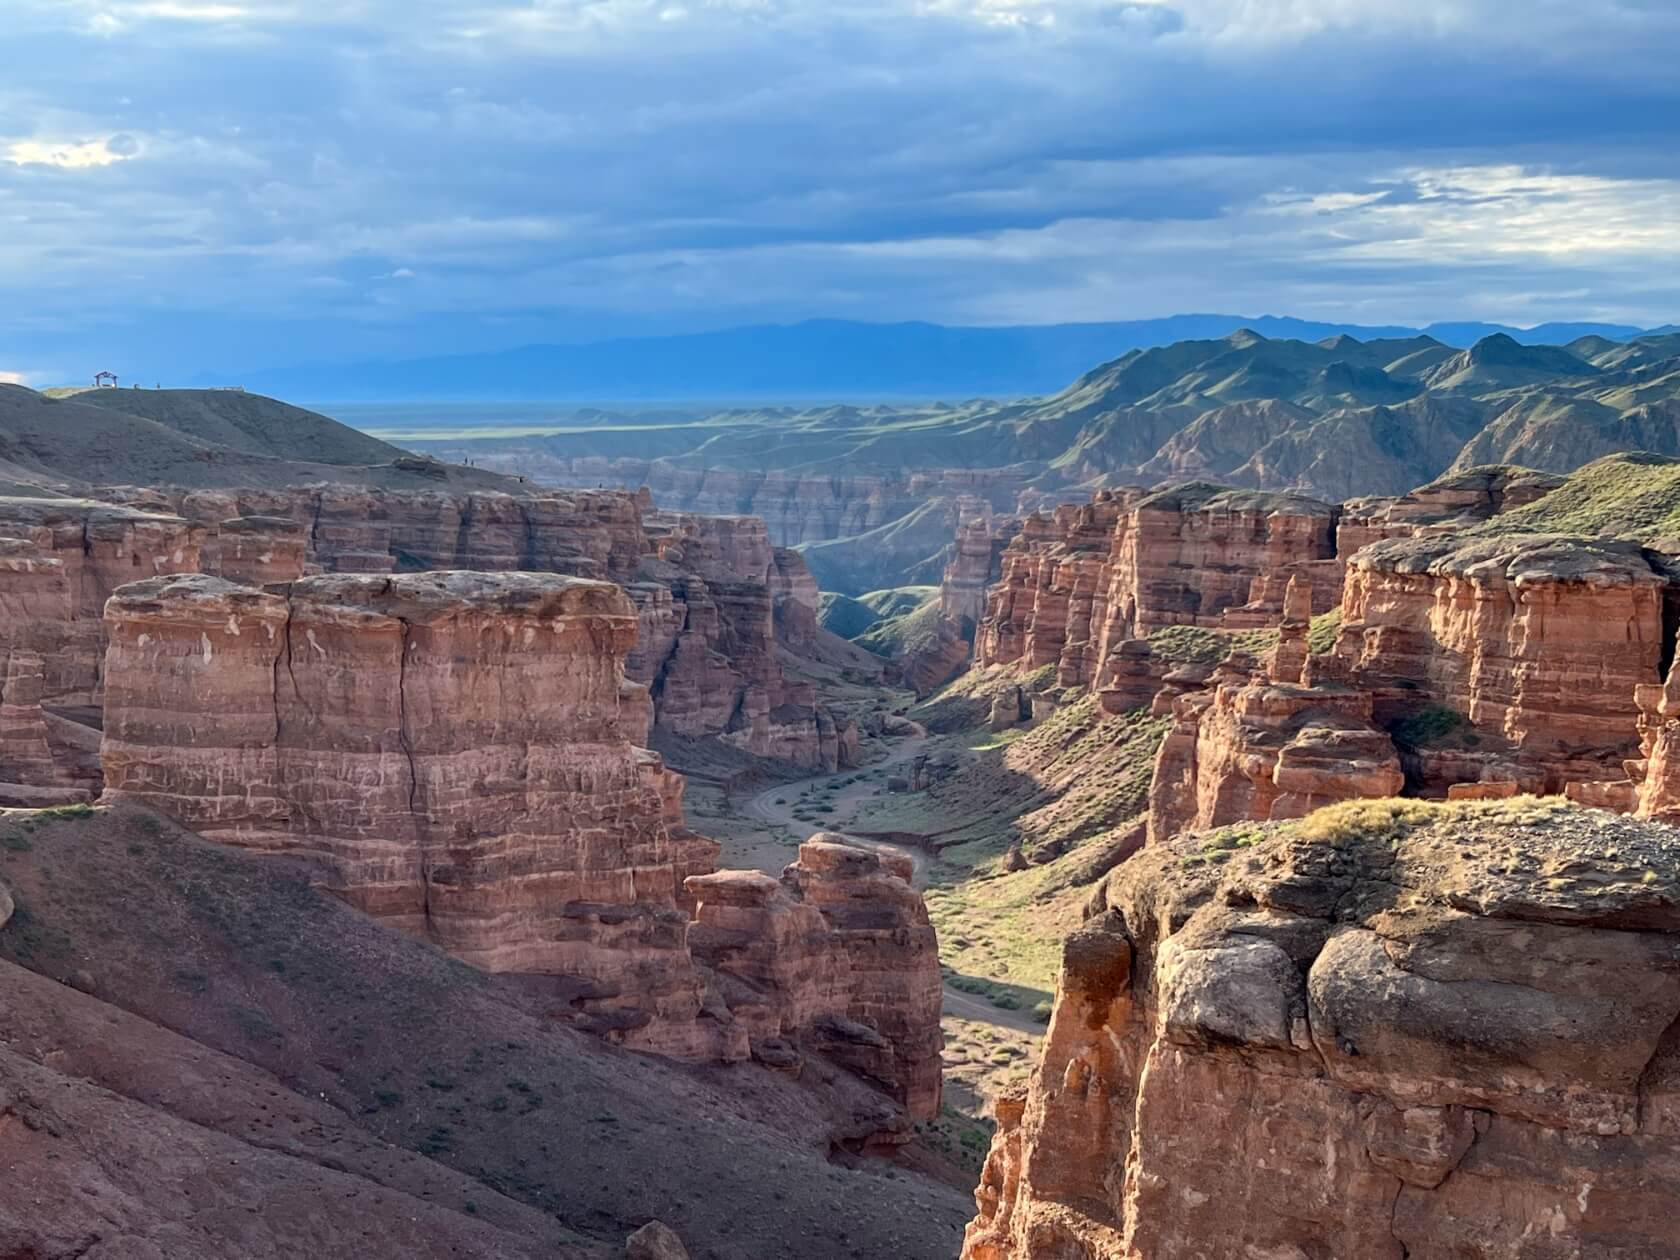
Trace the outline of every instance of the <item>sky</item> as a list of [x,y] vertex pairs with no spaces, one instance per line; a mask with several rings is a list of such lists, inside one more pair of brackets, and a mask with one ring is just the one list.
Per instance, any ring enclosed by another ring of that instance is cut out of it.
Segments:
[[1659,0],[333,0],[0,0],[0,376],[41,383],[106,367],[148,376],[348,359],[398,357],[822,317],[996,325],[1138,319],[1194,310],[1350,322],[1605,320],[1650,326],[1680,319],[1680,4]]

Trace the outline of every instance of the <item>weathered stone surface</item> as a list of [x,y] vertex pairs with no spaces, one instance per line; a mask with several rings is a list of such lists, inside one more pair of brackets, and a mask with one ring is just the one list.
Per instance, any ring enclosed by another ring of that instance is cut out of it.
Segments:
[[1005,1101],[963,1252],[965,1260],[1199,1260],[1222,1257],[1612,1256],[1648,1260],[1673,1254],[1680,1178],[1680,969],[1680,834],[1662,826],[1536,803],[1407,804],[1404,818],[1377,801],[1340,825],[1282,824],[1234,849],[1196,832],[1143,850],[1109,879],[1107,910],[1070,938],[1046,1046],[1025,1099]]
[[307,568],[307,534],[301,522],[281,517],[247,516],[223,521],[216,527],[214,564],[206,554],[204,569],[234,582],[256,586],[294,581],[304,576]]
[[402,576],[335,575],[304,579],[281,594],[262,593],[204,575],[151,580],[120,589],[107,608],[111,642],[103,756],[108,800],[137,799],[171,814],[212,840],[314,860],[327,886],[353,904],[489,970],[562,974],[591,982],[587,1007],[618,1022],[625,1041],[675,1053],[727,1053],[740,1037],[699,1020],[704,988],[687,955],[680,881],[712,866],[717,846],[681,827],[680,780],[637,745],[647,737],[644,692],[621,675],[636,623],[631,601],[611,584],[547,575],[441,572]]
[[906,862],[841,845],[808,843],[782,884],[751,872],[712,872],[719,846],[683,825],[682,780],[642,747],[652,718],[645,689],[622,675],[639,619],[630,598],[614,584],[553,575],[445,571],[406,575],[321,575],[263,592],[202,574],[149,580],[121,588],[107,605],[110,641],[104,746],[107,802],[137,800],[171,814],[210,840],[312,862],[323,885],[353,905],[485,969],[564,977],[567,1001],[594,1030],[624,1044],[684,1058],[742,1060],[763,1043],[791,1037],[869,1077],[919,1119],[938,1113],[940,980],[934,933]]
[[1151,784],[1149,834],[1152,841],[1161,841],[1185,828],[1205,828],[1239,821],[1295,818],[1326,804],[1357,797],[1381,797],[1397,794],[1406,782],[1397,749],[1388,735],[1373,725],[1371,694],[1351,689],[1311,689],[1273,680],[1256,668],[1253,658],[1235,655],[1214,673],[1209,690],[1185,694],[1173,703],[1174,724],[1158,753]]
[[1089,505],[1057,508],[1054,517],[1031,516],[999,559],[1000,572],[976,634],[975,661],[980,666],[1011,663],[1028,670],[1055,665],[1058,684],[1119,692],[1135,690],[1142,675],[1125,657],[1125,645],[1171,625],[1243,630],[1279,624],[1290,580],[1304,593],[1307,615],[1333,607],[1340,594],[1340,566],[1335,559],[1335,509],[1299,496],[1238,491],[1195,483],[1146,495],[1138,491],[1102,491]]
[[1328,678],[1354,678],[1373,690],[1380,722],[1416,708],[1420,695],[1459,714],[1475,729],[1507,745],[1510,754],[1537,767],[1538,785],[1557,792],[1568,778],[1590,778],[1592,767],[1614,766],[1637,751],[1636,709],[1630,702],[1636,686],[1659,681],[1666,581],[1637,544],[1544,535],[1498,535],[1469,542],[1447,536],[1376,543],[1360,551],[1350,562],[1338,638],[1321,671]]
[[[79,654],[93,669],[102,649],[98,613],[113,586],[153,572],[202,571],[254,586],[293,581],[309,573],[385,573],[443,569],[556,573],[610,580],[630,588],[640,613],[641,634],[628,671],[650,689],[656,722],[672,735],[721,737],[756,756],[780,758],[808,768],[838,769],[855,738],[846,721],[820,707],[811,688],[788,681],[777,652],[821,651],[823,634],[816,625],[817,586],[799,555],[771,545],[764,521],[742,515],[714,518],[656,512],[647,495],[600,491],[508,493],[386,490],[333,483],[274,489],[210,490],[111,488],[109,493],[139,506],[99,508],[114,518],[145,508],[173,512],[197,548],[168,565],[154,563],[106,581],[74,610],[83,642]],[[41,574],[35,585],[51,585],[51,574]],[[0,508],[0,534],[8,530]]]
[[689,939],[694,955],[734,983],[721,986],[731,1013],[745,1026],[754,1046],[781,1040],[811,1045],[886,1086],[911,1115],[928,1120],[938,1114],[940,1094],[940,978],[935,934],[920,895],[913,890],[908,861],[841,842],[839,837],[821,833],[801,846],[799,860],[786,868],[780,881],[758,872],[728,871],[688,878],[685,886],[697,905]]
[[626,1243],[626,1260],[689,1260],[689,1254],[676,1232],[659,1221],[651,1221],[630,1235]]
[[103,651],[101,616],[104,603],[118,586],[155,575],[198,571],[200,534],[184,519],[93,501],[0,498],[0,651],[22,650],[37,653],[42,663],[41,694],[46,704],[91,705],[98,702]]

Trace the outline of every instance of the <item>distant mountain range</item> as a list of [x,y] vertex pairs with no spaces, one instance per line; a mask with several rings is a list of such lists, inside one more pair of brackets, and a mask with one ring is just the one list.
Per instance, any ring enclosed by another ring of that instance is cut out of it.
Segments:
[[1588,332],[1563,344],[1529,344],[1496,332],[1462,349],[1421,333],[1360,339],[1342,332],[1310,341],[1242,330],[1126,352],[1087,371],[1056,394],[999,401],[741,407],[704,414],[630,416],[627,409],[584,411],[544,432],[480,437],[470,431],[413,444],[455,464],[462,460],[560,485],[648,485],[661,505],[692,511],[761,514],[784,545],[801,545],[823,588],[850,594],[935,580],[957,516],[986,504],[997,513],[1083,498],[1105,486],[1203,480],[1246,488],[1302,491],[1330,501],[1372,494],[1399,494],[1449,471],[1490,464],[1518,464],[1562,474],[1607,454],[1635,449],[1680,456],[1680,331],[1626,339]]
[[704,333],[615,339],[586,344],[532,345],[500,352],[427,357],[400,362],[301,365],[258,372],[239,383],[264,393],[322,400],[684,400],[905,399],[1011,397],[1052,393],[1090,366],[1132,351],[1185,341],[1221,338],[1245,328],[1268,338],[1313,342],[1348,335],[1363,342],[1427,337],[1459,349],[1500,333],[1522,344],[1564,344],[1588,337],[1619,344],[1652,330],[1613,324],[1551,323],[1525,329],[1482,323],[1435,323],[1424,329],[1316,322],[1287,317],[1187,314],[1152,320],[1039,326],[957,327],[925,323],[880,324],[830,320],[736,328]]

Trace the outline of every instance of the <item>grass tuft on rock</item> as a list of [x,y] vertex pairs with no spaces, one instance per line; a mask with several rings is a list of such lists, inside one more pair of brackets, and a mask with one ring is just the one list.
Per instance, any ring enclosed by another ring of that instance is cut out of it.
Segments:
[[1395,839],[1414,828],[1442,823],[1465,826],[1468,836],[1477,824],[1528,825],[1543,823],[1574,807],[1561,798],[1524,795],[1499,800],[1447,801],[1400,798],[1350,800],[1324,807],[1290,825],[1294,835],[1309,841],[1333,844],[1359,839]]

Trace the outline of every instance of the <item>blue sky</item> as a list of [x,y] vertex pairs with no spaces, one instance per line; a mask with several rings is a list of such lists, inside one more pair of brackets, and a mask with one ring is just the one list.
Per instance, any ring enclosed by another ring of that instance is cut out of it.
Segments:
[[1680,12],[1673,0],[674,0],[335,0],[0,0],[0,370],[38,383],[101,362],[160,375],[344,357],[384,357],[821,316],[991,324],[1142,318],[1198,309],[1376,323],[1471,317],[1526,324],[1561,318],[1660,324],[1680,318]]

